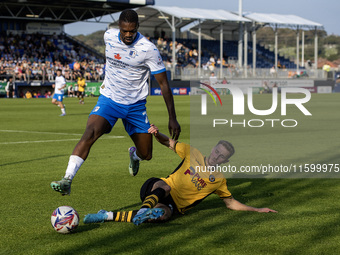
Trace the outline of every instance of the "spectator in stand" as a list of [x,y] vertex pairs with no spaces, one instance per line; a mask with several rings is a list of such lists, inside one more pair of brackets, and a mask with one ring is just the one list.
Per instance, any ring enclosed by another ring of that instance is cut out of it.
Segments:
[[41,80],[42,77],[40,71],[41,71],[38,67],[34,66],[33,67],[31,76],[32,80]]
[[103,80],[104,78],[104,74],[103,69],[99,64],[96,68],[96,75],[95,79],[96,81]]
[[0,67],[0,78],[1,80],[5,80],[7,77],[7,72],[6,68],[2,65]]
[[271,77],[276,77],[276,71],[275,66],[272,66],[270,70],[270,73]]
[[54,78],[54,73],[53,68],[49,65],[48,65],[45,70],[46,70],[47,79],[48,81],[52,81]]
[[21,63],[17,62],[15,66],[15,76],[17,80],[22,80],[23,77],[24,79],[25,81],[26,79],[25,80],[25,75],[23,76],[23,73],[21,67]]
[[80,65],[78,61],[76,61],[73,65],[73,71],[75,72],[80,71]]
[[84,79],[85,78],[87,80],[92,80],[92,76],[91,69],[89,64],[86,64],[84,69],[85,69]]
[[27,76],[26,69],[24,63],[21,63],[20,70],[21,68],[21,74],[20,79],[23,78],[25,82],[26,80],[27,82]]
[[162,38],[158,38],[157,43],[157,47],[161,54],[161,51],[163,47],[163,39]]
[[220,58],[218,58],[216,62],[216,66],[218,69],[221,65],[222,64]]
[[211,56],[208,63],[208,67],[211,72],[214,72],[215,68],[215,60],[213,56]]
[[281,69],[282,67],[281,63],[279,62],[281,61],[278,61],[277,68]]
[[207,75],[209,70],[208,67],[208,63],[203,63],[202,66],[203,71],[203,75],[206,76]]
[[216,77],[214,72],[211,72],[211,74],[209,78],[210,84],[210,85],[214,85],[218,82],[217,77]]
[[45,98],[51,98],[52,96],[52,95],[51,91],[45,91],[45,96],[44,94]]
[[66,80],[70,80],[71,78],[71,71],[69,65],[65,65],[67,66],[64,66],[62,70],[63,76],[64,76]]
[[27,89],[25,96],[26,99],[28,99],[32,98],[32,95],[30,91],[28,90]]

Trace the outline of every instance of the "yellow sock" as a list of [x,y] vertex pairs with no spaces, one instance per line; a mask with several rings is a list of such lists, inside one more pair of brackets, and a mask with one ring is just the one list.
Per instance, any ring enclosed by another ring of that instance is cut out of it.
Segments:
[[114,221],[119,222],[132,222],[133,217],[137,214],[138,211],[136,210],[131,210],[133,211],[128,211],[114,212],[114,213],[113,217]]
[[156,206],[158,202],[159,198],[154,194],[147,196],[144,201],[141,207],[142,208],[152,208]]

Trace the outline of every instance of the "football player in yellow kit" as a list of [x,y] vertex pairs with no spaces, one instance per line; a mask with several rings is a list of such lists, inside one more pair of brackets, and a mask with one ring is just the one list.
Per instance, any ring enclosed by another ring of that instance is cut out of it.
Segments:
[[176,169],[167,178],[149,178],[143,185],[140,192],[140,196],[143,203],[140,210],[124,212],[108,212],[104,210],[100,210],[97,214],[89,214],[85,216],[84,223],[94,223],[108,221],[118,221],[133,222],[136,226],[146,221],[158,220],[156,221],[166,221],[175,213],[183,213],[187,210],[195,206],[211,194],[217,194],[223,201],[228,209],[234,210],[264,212],[278,212],[268,208],[257,208],[245,205],[234,199],[228,189],[226,180],[222,172],[214,171],[209,171],[210,167],[220,165],[228,162],[230,157],[234,154],[234,148],[232,144],[223,140],[219,141],[217,145],[212,148],[211,153],[208,157],[203,156],[201,152],[187,144],[176,141],[159,132],[155,125],[150,126],[149,133],[153,133],[158,142],[168,147],[179,155],[182,161]]
[[80,72],[78,74],[79,76],[77,80],[77,84],[78,88],[77,96],[79,100],[80,105],[81,104],[84,104],[84,100],[85,92],[86,83],[85,76],[84,78]]

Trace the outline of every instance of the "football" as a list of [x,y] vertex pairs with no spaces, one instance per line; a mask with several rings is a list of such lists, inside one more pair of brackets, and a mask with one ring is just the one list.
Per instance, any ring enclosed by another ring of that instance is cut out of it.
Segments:
[[51,222],[52,226],[58,233],[65,234],[71,233],[73,231],[78,227],[79,221],[79,216],[76,210],[69,206],[61,206],[54,210],[54,211],[51,216]]

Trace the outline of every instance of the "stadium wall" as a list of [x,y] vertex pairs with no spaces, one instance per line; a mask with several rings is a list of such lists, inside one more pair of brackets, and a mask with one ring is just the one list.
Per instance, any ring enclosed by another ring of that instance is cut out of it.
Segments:
[[[263,83],[267,83],[268,87],[273,87],[275,83],[279,88],[287,86],[292,87],[299,87],[308,88],[313,93],[323,93],[340,92],[339,86],[335,88],[335,81],[327,80],[314,80],[308,79],[302,80],[292,79],[282,80],[260,79],[256,80],[252,79],[236,79],[234,80],[228,80],[228,84],[240,86],[245,86],[249,85],[255,89],[253,89],[254,93],[261,93],[264,89]],[[17,97],[22,96],[28,89],[32,92],[40,93],[43,98],[47,90],[53,93],[52,82],[42,84],[33,82],[29,85],[23,82],[21,83],[16,83],[16,93]],[[174,95],[190,95],[190,81],[178,81],[169,81],[170,87]],[[100,96],[100,87],[103,82],[87,82],[87,85],[85,89],[86,96]],[[162,95],[158,84],[156,80],[151,80],[150,89],[150,95]],[[6,93],[5,89],[7,82],[0,82],[0,97],[6,97]],[[67,82],[67,88],[65,88],[65,95],[67,95],[67,89],[71,84],[74,86],[76,82]]]

